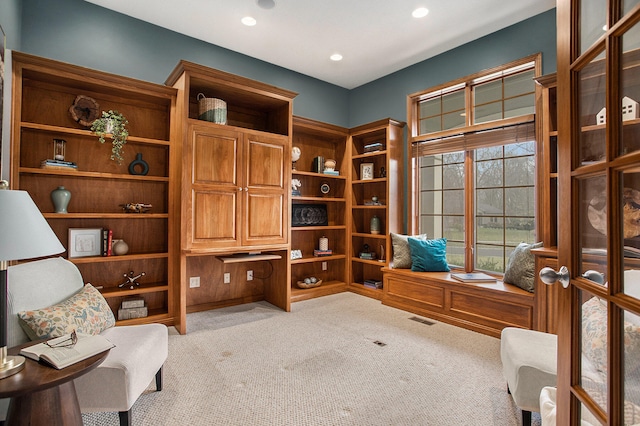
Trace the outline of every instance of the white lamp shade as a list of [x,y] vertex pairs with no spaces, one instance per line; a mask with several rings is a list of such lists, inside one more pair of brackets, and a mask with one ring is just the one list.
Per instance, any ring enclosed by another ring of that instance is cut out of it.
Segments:
[[0,261],[7,261],[28,259],[47,256],[63,252],[65,249],[27,192],[16,190],[0,190]]

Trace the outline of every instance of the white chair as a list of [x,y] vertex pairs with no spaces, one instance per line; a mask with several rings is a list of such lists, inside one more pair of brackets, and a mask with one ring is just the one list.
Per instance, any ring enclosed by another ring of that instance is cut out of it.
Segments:
[[[131,408],[138,398],[155,379],[157,391],[162,390],[162,367],[168,356],[168,331],[166,326],[159,324],[146,324],[144,325],[111,327],[100,333],[115,345],[103,363],[93,370],[74,381],[81,411],[86,412],[107,412],[118,411],[121,426],[131,426]],[[28,337],[19,324],[17,312],[47,307],[62,302],[83,288],[84,284],[81,274],[74,264],[62,258],[51,258],[8,267],[8,289],[7,338],[9,347],[28,342]]]
[[501,337],[501,357],[503,368],[503,373],[508,385],[508,389],[515,403],[522,411],[522,426],[529,426],[531,422],[531,412],[540,412],[540,396],[542,388],[549,386],[556,387],[557,377],[557,335],[513,327],[507,327],[502,330]]

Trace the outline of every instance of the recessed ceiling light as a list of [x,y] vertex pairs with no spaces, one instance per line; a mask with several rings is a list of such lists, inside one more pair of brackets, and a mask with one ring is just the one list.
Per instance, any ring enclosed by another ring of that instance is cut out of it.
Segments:
[[429,12],[429,11],[427,8],[421,7],[416,9],[412,12],[412,16],[415,18],[421,18],[426,16]]
[[264,9],[272,9],[274,6],[275,8],[275,1],[273,0],[257,0],[257,2],[258,6]]
[[244,25],[249,26],[255,26],[257,22],[253,17],[248,16],[243,18],[242,19],[241,21]]
[[332,61],[341,61],[343,59],[342,55],[338,53],[335,53],[331,55],[330,58]]

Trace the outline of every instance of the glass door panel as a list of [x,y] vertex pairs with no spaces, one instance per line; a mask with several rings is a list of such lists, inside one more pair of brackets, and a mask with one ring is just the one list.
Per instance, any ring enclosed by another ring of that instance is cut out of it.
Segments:
[[[579,242],[582,249],[580,258],[580,275],[600,285],[605,284],[603,276],[607,276],[607,234],[608,230],[607,207],[606,176],[582,178],[578,182],[580,203],[578,211],[579,221]],[[592,274],[591,271],[596,271],[603,275]]]
[[580,165],[585,165],[605,160],[605,152],[606,143],[605,136],[606,110],[606,80],[605,76],[606,62],[598,57],[584,67],[578,74],[579,95],[578,93],[580,121],[580,134],[579,139]]
[[620,116],[622,123],[621,154],[627,154],[636,151],[640,149],[640,80],[639,76],[640,72],[640,24],[636,24],[621,37],[622,43],[622,54],[621,61],[622,69],[620,73],[620,99],[619,103],[622,109]]
[[[625,270],[640,269],[640,173],[636,169],[623,173],[623,203],[620,222],[622,226],[624,253],[624,266]],[[625,272],[624,283],[625,292],[629,291],[634,292],[635,281],[640,279],[640,275],[633,275],[633,272]],[[627,281],[627,276],[633,277]],[[640,293],[640,288],[635,292]],[[635,296],[640,299],[640,294]]]
[[623,14],[625,14],[625,15],[629,12],[639,3],[640,3],[640,0],[624,0],[622,1],[623,5]]
[[606,27],[607,7],[607,0],[581,0],[580,17],[580,53],[582,54],[592,46],[604,33],[603,29]]
[[624,425],[633,425],[640,424],[640,316],[628,311],[624,311],[624,335],[623,339],[624,343],[624,367],[623,371],[624,377]]
[[606,413],[607,405],[607,388],[608,352],[607,329],[608,325],[607,316],[607,306],[605,301],[585,291],[579,291],[581,307],[581,342],[582,352],[580,384],[592,400]]

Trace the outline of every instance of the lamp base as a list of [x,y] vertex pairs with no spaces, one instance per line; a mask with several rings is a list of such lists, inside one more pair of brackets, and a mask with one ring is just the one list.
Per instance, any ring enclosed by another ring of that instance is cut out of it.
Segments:
[[6,355],[7,351],[7,347],[5,346],[0,349],[0,361],[3,361],[0,365],[0,379],[3,379],[7,377],[11,376],[19,372],[24,368],[25,364],[25,358],[22,356],[12,356]]

